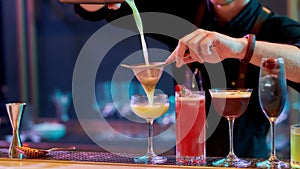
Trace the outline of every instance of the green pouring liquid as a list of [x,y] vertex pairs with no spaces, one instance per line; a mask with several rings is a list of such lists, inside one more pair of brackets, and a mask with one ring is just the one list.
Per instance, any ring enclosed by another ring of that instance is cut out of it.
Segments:
[[[142,48],[143,53],[146,66],[147,65],[149,65],[149,57],[148,53],[147,46],[144,36],[143,27],[142,21],[138,10],[134,2],[134,0],[125,0],[129,5],[131,8],[132,9],[134,18],[139,31],[141,40]],[[153,90],[149,91],[148,88],[152,88],[154,87],[149,87],[147,83],[143,83],[143,81],[139,81],[141,82],[145,92],[146,92],[148,99],[149,103],[151,104],[153,103],[153,99],[155,87],[154,88]],[[153,77],[151,77],[151,72],[150,70],[147,70],[147,73],[150,78],[146,78],[149,79],[146,81],[152,81]],[[157,84],[157,82],[158,80],[154,78],[154,82],[155,80]],[[156,84],[155,85],[156,87]]]
[[143,30],[143,26],[141,18],[138,10],[134,2],[134,0],[125,0],[129,5],[131,8],[132,9],[134,18],[139,31],[142,45],[142,47],[144,58],[146,65],[149,65],[149,57],[147,49],[146,41],[145,40]]

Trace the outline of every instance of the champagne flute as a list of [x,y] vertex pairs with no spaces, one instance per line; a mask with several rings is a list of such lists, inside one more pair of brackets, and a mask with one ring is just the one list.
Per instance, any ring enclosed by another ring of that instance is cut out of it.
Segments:
[[259,85],[259,99],[260,105],[265,115],[268,119],[270,123],[271,129],[271,155],[267,161],[259,162],[255,165],[260,168],[288,168],[289,164],[279,160],[276,156],[275,144],[274,139],[274,126],[276,121],[278,117],[281,113],[284,107],[287,95],[287,89],[285,73],[284,64],[284,60],[281,58],[273,59],[275,58],[263,58],[261,64],[260,70]]
[[166,157],[159,156],[154,153],[153,148],[153,144],[152,140],[153,136],[152,129],[154,120],[161,116],[162,115],[167,111],[169,107],[169,103],[168,96],[165,94],[154,94],[152,103],[149,103],[148,98],[146,95],[132,95],[131,98],[130,102],[130,106],[133,112],[138,116],[146,120],[148,127],[148,146],[147,153],[143,156],[135,158],[134,157],[134,161],[137,163],[141,163],[150,164],[163,163],[167,161]]
[[251,163],[251,162],[244,160],[241,159],[236,156],[234,152],[233,143],[233,136],[234,120],[239,117],[244,113],[248,106],[250,98],[252,91],[252,89],[225,89],[215,88],[213,89],[209,89],[210,94],[211,94],[213,105],[215,109],[217,112],[228,120],[229,128],[229,136],[230,142],[229,153],[226,157],[216,161],[213,161],[212,164],[213,166],[226,167],[249,167]]

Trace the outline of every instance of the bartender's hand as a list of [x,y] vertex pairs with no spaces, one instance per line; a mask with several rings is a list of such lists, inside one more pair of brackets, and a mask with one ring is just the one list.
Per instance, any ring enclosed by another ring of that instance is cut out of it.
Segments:
[[117,3],[113,4],[109,4],[106,6],[110,9],[116,10],[120,8],[121,7],[121,3]]
[[[99,10],[105,6],[107,5],[101,4],[80,4],[81,7],[87,11],[91,12],[95,12],[95,11]],[[113,4],[108,4],[107,6],[109,9],[116,10],[120,8],[121,7],[121,3],[117,3]]]
[[206,62],[209,63],[216,63],[220,62],[226,58],[233,58],[242,59],[245,55],[247,47],[248,41],[246,38],[234,38],[215,32],[207,31],[202,29],[198,29],[191,33],[180,39],[176,48],[168,58],[167,58],[165,62],[168,63],[176,61],[176,67],[180,67],[184,64],[190,63],[196,61],[202,63]]

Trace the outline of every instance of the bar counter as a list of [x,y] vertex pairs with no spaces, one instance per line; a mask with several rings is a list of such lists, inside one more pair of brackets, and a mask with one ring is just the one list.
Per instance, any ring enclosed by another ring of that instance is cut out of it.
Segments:
[[[25,169],[30,168],[44,168],[48,169],[53,168],[66,169],[70,168],[75,169],[84,167],[85,169],[94,168],[102,168],[106,169],[115,168],[125,169],[130,168],[137,168],[135,169],[144,168],[198,168],[202,169],[209,168],[221,168],[219,167],[213,167],[211,164],[212,161],[219,159],[219,157],[208,157],[206,165],[193,165],[195,166],[187,165],[177,165],[176,163],[175,156],[171,155],[166,156],[168,159],[166,163],[162,164],[154,164],[156,165],[148,164],[136,164],[133,160],[133,158],[140,155],[134,154],[129,154],[123,153],[115,154],[107,152],[99,152],[73,151],[55,151],[51,152],[45,157],[37,159],[27,159],[26,157],[22,157],[22,159],[12,158],[8,158],[8,148],[0,148],[0,169],[19,168]],[[252,161],[250,168],[255,168],[255,163],[264,159],[246,159]]]
[[[174,148],[162,154],[164,156],[168,158],[167,162],[163,164],[152,165],[150,164],[137,164],[133,162],[133,157],[139,156],[144,154],[138,154],[128,153],[130,149],[135,149],[137,153],[144,153],[145,149],[144,145],[136,145],[132,146],[125,141],[114,138],[110,141],[115,143],[111,145],[116,147],[120,153],[116,154],[110,153],[106,151],[88,139],[88,138],[80,127],[77,121],[71,121],[66,124],[67,128],[67,135],[58,141],[50,142],[43,140],[39,143],[23,142],[23,146],[26,146],[34,148],[40,148],[47,149],[55,147],[66,147],[75,146],[77,150],[69,151],[54,151],[49,153],[45,158],[35,159],[28,159],[24,156],[22,159],[10,158],[8,156],[8,152],[9,142],[0,139],[0,169],[20,168],[25,169],[29,168],[32,169],[42,169],[40,168],[51,169],[55,168],[64,169],[79,169],[99,168],[103,169],[118,168],[123,169],[132,168],[136,169],[145,168],[200,168],[221,168],[219,167],[213,167],[211,162],[223,157],[207,157],[207,164],[200,166],[180,166],[176,164]],[[111,121],[110,124],[116,131],[123,133],[130,131],[134,134],[143,132],[142,129],[146,129],[143,124],[132,125],[132,123],[130,123]],[[86,123],[89,124],[91,129],[97,130],[95,133],[105,134],[105,127],[101,126],[102,124],[97,121],[90,120]],[[255,168],[256,162],[266,160],[264,159],[257,159],[247,158],[246,160],[251,161],[251,166],[248,168]],[[161,146],[165,146],[165,143],[161,142],[156,145],[156,150]],[[154,128],[158,130],[163,130],[159,125]],[[289,160],[287,159],[283,161],[289,162]],[[119,142],[114,142],[115,139]]]

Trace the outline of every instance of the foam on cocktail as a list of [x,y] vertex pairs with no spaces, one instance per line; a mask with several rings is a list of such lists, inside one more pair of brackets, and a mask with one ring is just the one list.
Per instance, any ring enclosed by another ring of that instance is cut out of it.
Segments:
[[246,98],[251,96],[251,92],[213,92],[215,93],[211,93],[211,96],[215,98]]
[[251,93],[252,92],[243,91],[235,90],[237,91],[232,90],[222,91],[215,90],[217,91],[210,91],[210,93],[212,97],[212,101],[215,109],[218,113],[224,117],[232,119],[234,119],[240,116],[244,113],[247,108],[250,99]]
[[203,96],[196,96],[198,97],[194,96],[190,95],[192,96],[178,97],[177,99],[181,101],[194,101],[205,100],[205,97]]
[[178,94],[177,99],[179,99],[181,101],[195,101],[204,100],[205,98],[205,96],[203,95],[198,94],[200,93],[194,93],[183,85],[176,85],[175,88],[177,96]]

